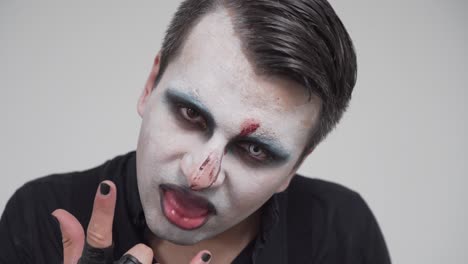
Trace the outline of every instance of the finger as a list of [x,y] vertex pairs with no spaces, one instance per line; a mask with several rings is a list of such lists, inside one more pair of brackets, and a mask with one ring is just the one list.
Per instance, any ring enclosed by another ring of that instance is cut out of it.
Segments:
[[143,264],[152,264],[153,258],[153,253],[152,249],[147,246],[143,244],[137,244],[124,254],[124,255],[118,262],[117,260],[117,264],[138,264],[138,262],[142,263]]
[[191,261],[190,264],[203,264],[210,263],[211,259],[212,256],[210,252],[206,250],[202,250],[204,251],[200,251]]
[[114,215],[114,211],[116,202],[116,188],[113,182],[107,180],[102,182],[99,186],[95,197],[92,215],[88,227],[86,241],[91,247],[100,248],[109,248],[112,244],[112,227]]
[[63,250],[64,257],[63,262],[65,264],[76,264],[82,253],[84,245],[84,231],[81,225],[77,219],[72,215],[68,212],[62,209],[57,209],[51,214],[59,221],[62,238]]

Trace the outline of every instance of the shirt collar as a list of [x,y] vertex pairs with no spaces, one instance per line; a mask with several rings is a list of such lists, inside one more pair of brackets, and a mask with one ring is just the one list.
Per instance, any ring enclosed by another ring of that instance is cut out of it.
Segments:
[[252,264],[275,263],[286,263],[287,248],[286,239],[286,198],[287,193],[285,192],[273,195],[265,204],[262,208],[261,225],[260,232],[256,239],[255,245],[253,250],[252,259]]

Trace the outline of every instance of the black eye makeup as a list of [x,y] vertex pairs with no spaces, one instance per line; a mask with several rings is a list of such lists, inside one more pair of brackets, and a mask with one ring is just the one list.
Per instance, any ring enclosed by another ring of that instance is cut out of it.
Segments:
[[243,143],[239,143],[238,146],[243,152],[251,158],[258,161],[263,162],[264,162],[268,161],[272,159],[272,155],[267,151],[265,150],[260,146],[254,143],[245,142]]
[[165,93],[165,97],[166,101],[170,106],[173,112],[179,120],[187,125],[193,126],[203,130],[208,130],[212,131],[214,128],[214,120],[211,114],[208,110],[200,101],[196,96],[175,90],[176,89],[168,89]]
[[178,113],[185,121],[198,126],[199,127],[204,130],[207,128],[206,120],[205,119],[197,110],[190,107],[187,107],[183,105],[180,104],[176,106],[177,108]]
[[246,160],[250,163],[256,165],[280,165],[289,160],[289,155],[285,151],[280,148],[261,141],[254,137],[244,140],[240,139],[234,143],[236,150],[241,157]]

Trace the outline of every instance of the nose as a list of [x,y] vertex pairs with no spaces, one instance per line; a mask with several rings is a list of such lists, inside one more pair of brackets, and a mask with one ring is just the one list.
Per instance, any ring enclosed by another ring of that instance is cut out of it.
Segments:
[[224,154],[224,148],[215,148],[211,147],[204,151],[200,150],[186,153],[181,161],[181,167],[182,171],[186,177],[191,189],[199,191],[204,189],[217,187],[217,186],[221,185],[225,178],[225,174],[222,170],[222,161]]

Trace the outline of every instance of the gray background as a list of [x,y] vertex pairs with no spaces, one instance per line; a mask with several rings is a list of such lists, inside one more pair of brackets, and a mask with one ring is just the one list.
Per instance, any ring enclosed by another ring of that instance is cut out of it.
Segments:
[[[371,206],[382,228],[395,263],[465,263],[468,259],[468,215],[466,211],[467,195],[464,191],[467,180],[467,114],[465,80],[467,73],[467,1],[372,0],[330,1],[347,27],[356,44],[359,66],[359,78],[350,108],[338,128],[309,158],[299,171],[304,174],[341,183],[361,193]],[[2,211],[9,197],[26,181],[52,173],[86,169],[135,148],[140,119],[136,112],[136,101],[145,81],[153,59],[160,46],[163,33],[179,1],[140,1],[136,4],[121,1],[18,1],[0,0],[0,99],[2,183],[0,187],[0,207]]]

